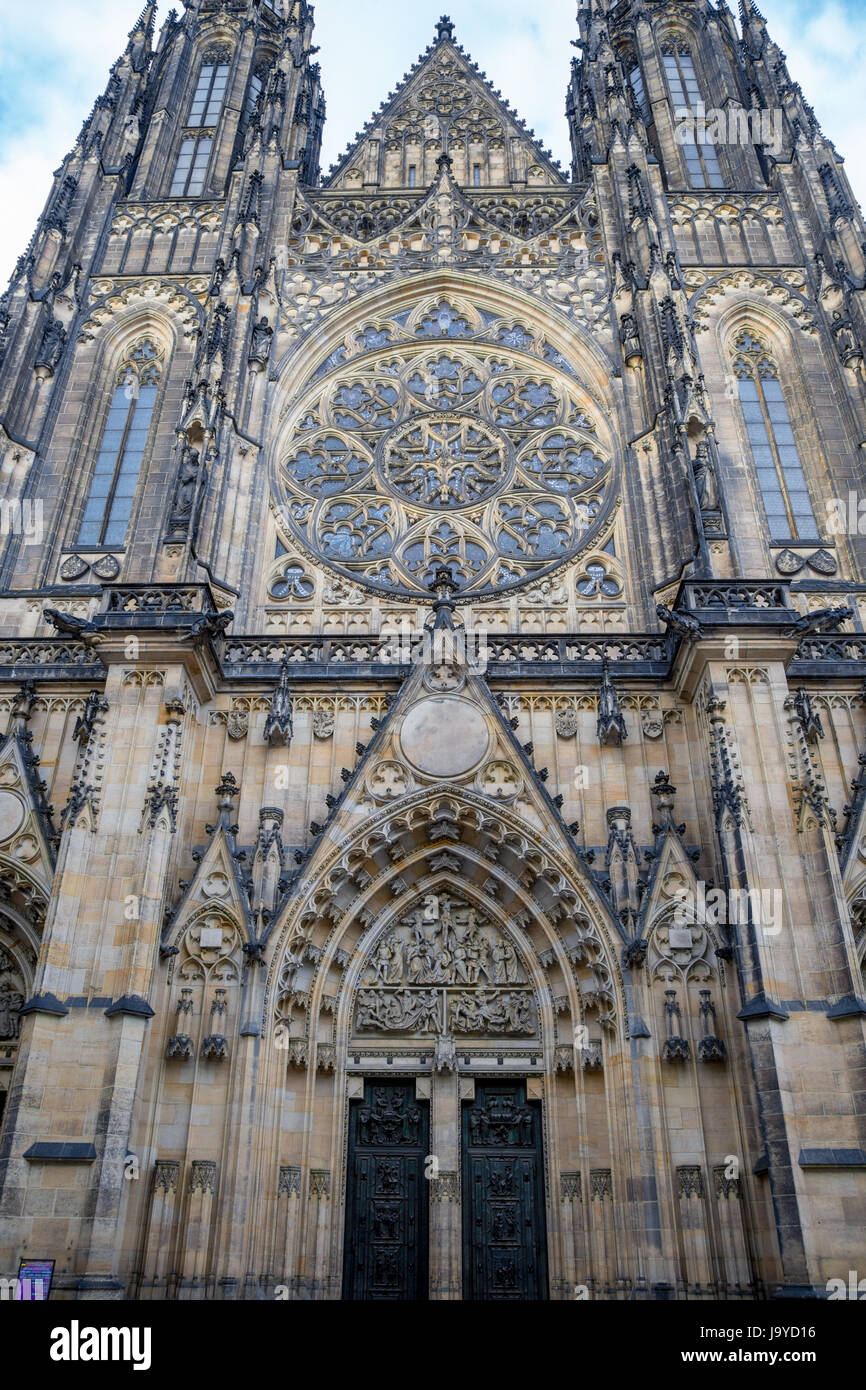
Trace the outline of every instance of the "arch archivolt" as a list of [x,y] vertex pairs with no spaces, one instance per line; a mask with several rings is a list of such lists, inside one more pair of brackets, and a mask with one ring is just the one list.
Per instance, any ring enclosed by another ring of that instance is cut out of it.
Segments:
[[[547,343],[575,368],[575,378],[595,399],[608,417],[617,405],[610,383],[615,379],[613,355],[599,342],[598,333],[567,320],[555,304],[549,303],[512,284],[501,284],[470,273],[439,270],[410,276],[385,286],[377,286],[332,312],[286,352],[275,368],[275,400],[281,420],[310,387],[312,375],[323,362],[342,350],[345,362],[371,351],[365,344],[363,333],[368,327],[384,331],[394,328],[394,315],[407,314],[407,324],[420,322],[426,310],[441,299],[455,302],[455,307],[467,314],[472,335],[452,342],[467,347],[485,333],[482,315],[492,316],[507,329],[520,323],[537,344]],[[432,337],[423,340],[430,348],[442,340]],[[489,348],[497,344],[487,339]]]
[[[505,807],[495,813],[475,792],[433,787],[403,801],[398,812],[385,808],[331,855],[278,926],[279,937],[266,986],[265,1027],[283,1022],[295,1036],[303,1028],[308,1055],[319,1045],[334,1050],[337,1063],[349,1037],[356,993],[375,947],[427,894],[446,893],[463,900],[509,939],[525,963],[537,997],[546,1060],[551,1063],[555,1046],[567,1042],[567,1022],[586,1022],[592,1032],[621,1035],[625,1015],[613,927],[592,886],[581,882],[579,872]],[[321,1027],[322,1016],[332,1015],[332,1024]]]
[[79,333],[79,343],[88,343],[99,335],[113,353],[122,352],[129,339],[141,334],[156,336],[167,357],[171,355],[179,338],[193,338],[201,329],[204,313],[198,296],[207,290],[206,281],[195,279],[188,286],[150,278],[129,283],[118,283],[108,280],[95,282],[93,287],[95,298],[88,311],[88,316]]

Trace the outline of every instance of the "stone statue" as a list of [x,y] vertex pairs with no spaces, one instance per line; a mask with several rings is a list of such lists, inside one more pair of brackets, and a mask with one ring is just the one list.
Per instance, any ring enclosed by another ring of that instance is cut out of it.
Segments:
[[625,362],[628,366],[636,365],[642,361],[643,356],[639,334],[634,316],[630,314],[626,314],[622,317],[620,335]]
[[24,996],[18,991],[11,987],[9,981],[1,981],[0,986],[0,1039],[8,1040],[17,1038],[20,1024],[20,1011],[24,1003]]
[[256,363],[264,366],[269,361],[273,344],[274,329],[270,325],[268,317],[264,316],[253,325],[249,358],[250,363]]
[[703,440],[698,446],[693,466],[694,475],[699,504],[702,512],[714,512],[719,510],[719,498],[717,482],[714,468],[710,459],[708,445]]
[[173,532],[184,531],[188,528],[194,505],[200,464],[200,452],[184,444],[179,468],[174,501],[170,522],[170,527]]
[[43,368],[53,374],[61,358],[66,342],[67,335],[66,330],[62,323],[52,316],[49,320],[43,333],[35,364],[37,368]]

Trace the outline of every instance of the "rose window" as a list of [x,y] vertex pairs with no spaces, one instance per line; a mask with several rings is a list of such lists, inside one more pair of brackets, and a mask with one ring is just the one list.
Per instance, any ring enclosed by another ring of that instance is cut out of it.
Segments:
[[447,564],[464,593],[501,592],[538,579],[595,542],[613,506],[612,449],[597,422],[601,414],[577,384],[575,370],[557,351],[543,342],[544,363],[538,361],[538,338],[519,326],[437,298],[393,319],[390,329],[359,330],[349,348],[329,353],[286,421],[286,434],[272,474],[279,511],[293,544],[352,581],[380,590],[428,595],[433,570]]
[[503,437],[472,415],[417,416],[399,428],[385,443],[382,456],[382,473],[388,485],[409,501],[431,508],[463,507],[490,495],[503,483],[508,464],[508,445]]

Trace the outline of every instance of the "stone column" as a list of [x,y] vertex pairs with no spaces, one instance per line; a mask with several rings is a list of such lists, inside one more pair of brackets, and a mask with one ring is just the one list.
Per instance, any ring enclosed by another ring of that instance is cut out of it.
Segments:
[[431,1079],[421,1079],[415,1084],[418,1099],[430,1099],[431,1116],[430,1131],[430,1157],[437,1162],[431,1165],[429,1221],[429,1280],[430,1300],[451,1301],[462,1299],[462,1245],[460,1167],[460,1101],[474,1096],[474,1082],[459,1080],[456,1071],[436,1072]]

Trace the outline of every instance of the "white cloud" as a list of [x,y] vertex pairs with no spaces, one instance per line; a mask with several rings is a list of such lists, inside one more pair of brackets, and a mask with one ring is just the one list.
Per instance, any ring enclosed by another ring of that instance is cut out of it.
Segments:
[[[0,281],[4,280],[28,242],[51,185],[52,173],[71,146],[96,96],[104,89],[110,65],[123,49],[144,0],[39,0],[39,23],[33,23],[33,7],[16,0],[0,0],[0,113],[0,206],[7,212],[0,225]],[[336,157],[434,36],[435,24],[447,0],[319,0],[316,33],[328,106],[324,158],[325,166]],[[457,38],[567,168],[570,156],[564,104],[576,27],[574,0],[545,0],[533,9],[522,0],[450,0]],[[790,69],[845,160],[856,191],[866,200],[866,119],[862,91],[866,51],[866,7],[852,0],[761,0],[773,35],[787,52]]]

